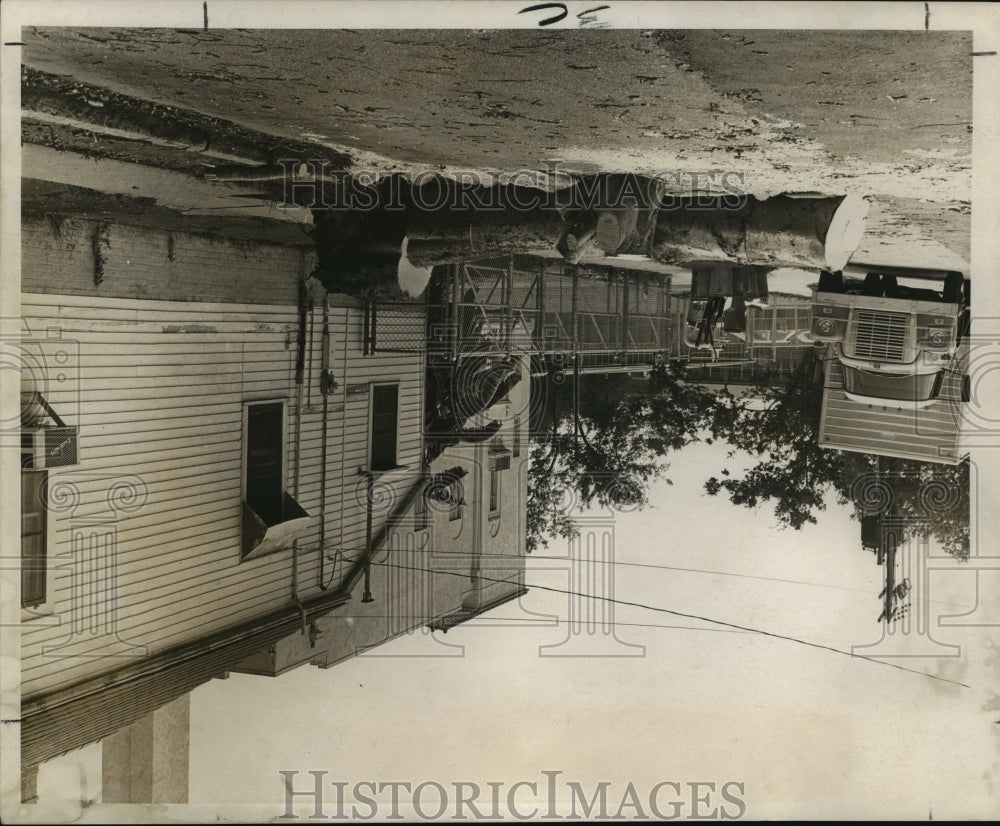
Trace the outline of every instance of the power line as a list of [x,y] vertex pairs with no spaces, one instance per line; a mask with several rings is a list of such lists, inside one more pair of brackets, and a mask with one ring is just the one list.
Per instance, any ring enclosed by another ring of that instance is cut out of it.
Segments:
[[[943,682],[969,688],[968,684],[868,656],[855,653],[820,643],[810,642],[799,638],[690,613],[644,603],[535,584],[533,589],[637,608],[703,622],[735,630],[756,634],[834,653],[934,679]],[[420,566],[409,566],[396,563],[370,561],[371,565],[430,573],[457,576],[467,578],[469,574],[463,571],[438,570]],[[481,580],[499,583],[510,583],[509,579],[493,578],[479,574]],[[361,559],[352,559],[353,563]]]
[[[794,584],[860,593],[868,593],[867,589],[813,582],[732,572],[648,563],[631,562],[601,559],[588,561],[588,564],[595,564],[642,568],[704,574],[738,578],[747,578],[780,583]],[[479,554],[459,552],[449,552],[449,558],[456,559],[462,558],[469,559],[478,556],[484,559],[496,559],[527,560],[538,559],[571,562],[570,557],[530,553],[526,558],[515,554]],[[940,600],[927,600],[917,597],[912,599],[918,602],[964,608],[969,606],[964,604]]]
[[[662,565],[650,563],[625,562],[617,560],[593,560],[599,564],[688,572],[740,578],[748,578],[781,583],[795,584],[839,590],[867,593],[867,589],[855,588],[830,584],[731,572]],[[537,555],[532,553],[529,558],[539,559],[564,560],[568,558],[549,555]],[[926,600],[927,602],[955,607],[969,607],[961,603],[954,603],[937,600]],[[511,558],[519,558],[512,555]],[[497,555],[502,557],[507,555]]]
[[[677,630],[690,630],[702,632],[723,633],[747,633],[747,632],[721,628],[707,628],[695,626],[654,623],[646,623],[626,622],[615,620],[614,626],[672,629]],[[499,623],[508,623],[512,624],[523,623],[536,623],[541,626],[543,623],[530,618],[526,618],[491,616],[490,620]],[[554,626],[570,621],[557,617]]]

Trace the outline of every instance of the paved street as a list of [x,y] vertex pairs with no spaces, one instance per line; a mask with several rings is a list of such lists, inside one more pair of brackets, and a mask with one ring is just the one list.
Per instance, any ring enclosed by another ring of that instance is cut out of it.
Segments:
[[161,103],[189,108],[283,137],[326,144],[347,151],[357,168],[511,170],[543,168],[547,160],[559,159],[569,171],[683,172],[679,187],[691,189],[690,172],[699,173],[697,188],[717,190],[721,172],[740,173],[748,191],[761,196],[783,191],[853,192],[875,198],[862,251],[870,257],[950,258],[928,235],[962,258],[968,259],[971,167],[971,36],[960,32],[478,31],[321,31],[26,29],[24,60],[31,67]]

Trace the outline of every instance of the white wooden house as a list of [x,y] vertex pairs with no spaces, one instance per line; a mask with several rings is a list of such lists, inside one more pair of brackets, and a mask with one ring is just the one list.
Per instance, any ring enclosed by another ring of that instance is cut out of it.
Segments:
[[[503,420],[488,442],[453,445],[427,467],[423,429],[426,375],[424,350],[378,351],[368,337],[362,301],[328,293],[310,277],[315,262],[308,207],[276,206],[274,177],[278,158],[322,159],[333,169],[349,169],[352,159],[330,147],[265,133],[194,110],[126,95],[33,65],[38,44],[22,52],[21,244],[5,242],[3,308],[0,318],[0,501],[7,516],[2,529],[7,558],[0,572],[0,685],[6,725],[0,730],[0,802],[34,799],[38,764],[93,742],[109,745],[104,785],[117,801],[157,798],[157,782],[130,783],[130,747],[188,718],[182,699],[196,686],[235,669],[275,673],[306,661],[325,666],[426,623],[444,629],[523,589],[525,469],[530,365],[521,357],[522,381],[482,416]],[[406,341],[424,341],[427,306],[417,301],[380,311]],[[179,802],[187,782],[166,783],[160,802]],[[443,496],[440,474],[462,469]],[[18,225],[5,211],[5,231]]]
[[[24,454],[22,526],[21,722],[22,797],[31,800],[38,763],[118,732],[212,678],[234,669],[275,673],[306,660],[325,666],[429,620],[447,624],[522,589],[524,470],[507,469],[527,438],[527,379],[495,413],[505,418],[491,443],[451,448],[426,469],[422,431],[425,375],[423,353],[364,353],[361,301],[327,293],[307,277],[312,265],[309,243],[275,244],[104,221],[25,215],[22,239],[23,400],[33,406]],[[460,504],[428,505],[425,490],[435,471],[465,465]],[[415,593],[417,579],[427,599],[418,610],[390,611],[393,594]],[[400,324],[424,329],[425,307],[418,302],[397,309]],[[45,449],[57,423],[73,438],[74,455]],[[371,617],[368,625],[343,620],[361,612]],[[381,595],[362,603],[362,584]],[[498,567],[481,560],[502,549]]]

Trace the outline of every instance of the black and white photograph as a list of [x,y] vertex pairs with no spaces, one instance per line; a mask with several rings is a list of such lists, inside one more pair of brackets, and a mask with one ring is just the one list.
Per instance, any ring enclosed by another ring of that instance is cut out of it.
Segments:
[[0,302],[0,818],[4,823],[515,822],[630,820],[992,820],[1000,817],[1000,452],[1000,201],[995,188],[1000,124],[1000,6],[970,3],[542,2],[14,0],[0,8],[2,228]]

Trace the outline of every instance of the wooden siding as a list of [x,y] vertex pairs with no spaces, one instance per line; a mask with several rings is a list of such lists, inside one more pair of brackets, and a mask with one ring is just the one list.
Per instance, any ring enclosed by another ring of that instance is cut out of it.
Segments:
[[[324,398],[321,393],[323,307],[308,311],[304,383],[295,385],[299,310],[291,303],[268,304],[116,298],[84,293],[54,294],[58,280],[39,271],[39,259],[25,255],[25,283],[38,285],[48,277],[47,290],[23,294],[23,314],[39,375],[39,388],[63,419],[80,430],[80,465],[48,474],[55,517],[48,558],[55,565],[52,618],[38,618],[23,624],[22,669],[24,697],[32,699],[292,604],[292,550],[240,563],[240,510],[243,459],[242,420],[246,401],[287,399],[287,489],[314,518],[309,533],[299,541],[298,592],[303,600],[320,593],[320,530],[327,548],[355,556],[365,545],[364,479],[356,472],[367,463],[369,394],[358,389],[373,382],[400,382],[399,463],[409,467],[381,477],[379,491],[402,490],[420,467],[423,372],[421,355],[388,354],[362,357],[362,311],[349,307],[330,307],[330,370],[337,384],[326,400],[327,413],[325,498],[322,462]],[[238,250],[222,242],[214,245],[214,275],[245,267]],[[205,247],[205,239],[178,235],[172,248],[176,260]],[[280,261],[267,264],[273,273],[299,273],[299,254],[288,250]],[[131,262],[140,269],[162,253],[149,249]],[[133,230],[111,227],[112,243]],[[84,265],[67,261],[70,270]]]
[[[523,379],[510,393],[508,402],[495,405],[486,417],[501,420],[501,429],[490,444],[462,443],[447,448],[428,468],[431,475],[462,468],[461,489],[466,504],[461,520],[450,519],[450,505],[428,500],[426,518],[417,516],[418,498],[406,502],[405,489],[397,488],[400,513],[373,553],[369,581],[374,600],[364,604],[356,587],[354,599],[316,622],[321,634],[319,645],[311,655],[299,631],[277,644],[275,663],[301,663],[306,659],[324,669],[374,648],[367,656],[393,656],[392,652],[380,652],[377,647],[398,636],[428,634],[426,626],[445,616],[453,617],[443,628],[471,618],[491,604],[498,604],[524,593],[526,495],[530,453],[525,442],[508,470],[501,472],[501,509],[496,519],[489,519],[489,444],[513,448],[516,418],[528,419],[530,360],[522,358]],[[412,655],[455,656],[460,648],[437,637]],[[254,658],[236,669],[270,674],[280,669],[261,667],[264,658]],[[527,439],[524,427],[519,438]]]
[[821,447],[951,464],[961,461],[960,428],[962,417],[961,387],[962,377],[959,373],[947,372],[943,381],[939,400],[925,408],[905,410],[864,405],[848,398],[844,390],[842,366],[836,358],[828,355],[820,430],[818,440]]

